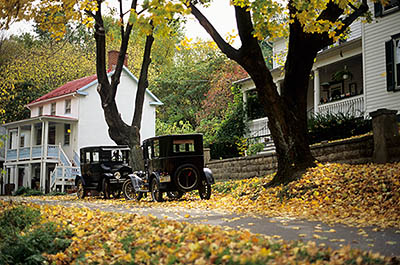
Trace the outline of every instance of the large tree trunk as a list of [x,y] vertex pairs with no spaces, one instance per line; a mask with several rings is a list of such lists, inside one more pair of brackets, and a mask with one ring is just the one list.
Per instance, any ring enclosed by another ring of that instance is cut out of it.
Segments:
[[[121,44],[117,63],[114,73],[111,78],[111,83],[109,82],[106,70],[106,43],[104,25],[100,7],[103,0],[97,0],[99,8],[93,16],[96,22],[95,27],[96,51],[96,68],[98,81],[98,85],[97,89],[100,96],[103,110],[105,116],[105,120],[108,126],[108,132],[111,139],[118,145],[127,145],[131,148],[130,157],[130,164],[133,170],[144,170],[143,152],[141,148],[141,140],[140,133],[145,93],[148,86],[148,71],[151,61],[151,50],[154,39],[152,35],[147,36],[146,41],[141,70],[139,78],[134,110],[134,116],[130,126],[123,121],[119,112],[115,99],[123,67],[123,63],[126,55],[130,35],[132,30],[133,24],[128,23],[125,29],[121,22]],[[136,10],[137,1],[133,0],[131,6],[131,10]],[[122,2],[120,2],[120,12],[122,23],[123,21]]]

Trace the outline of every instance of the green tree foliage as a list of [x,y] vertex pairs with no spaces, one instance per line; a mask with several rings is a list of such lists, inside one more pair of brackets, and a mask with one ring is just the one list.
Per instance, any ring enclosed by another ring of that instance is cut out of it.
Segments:
[[157,117],[162,121],[170,124],[179,123],[180,121],[187,122],[195,129],[199,126],[199,121],[196,117],[196,114],[202,111],[203,101],[207,92],[209,91],[213,73],[218,70],[223,63],[224,59],[211,43],[203,42],[197,42],[190,47],[180,44],[176,53],[173,65],[161,73],[154,81],[150,88],[160,99],[165,104],[158,109]]
[[0,121],[3,123],[23,119],[29,117],[29,110],[25,108],[25,105],[44,94],[64,84],[69,81],[83,77],[94,73],[94,53],[88,53],[77,45],[67,42],[56,43],[52,41],[41,40],[28,34],[17,37],[13,37],[4,41],[6,46],[13,46],[13,53],[8,54],[9,58],[0,67]]

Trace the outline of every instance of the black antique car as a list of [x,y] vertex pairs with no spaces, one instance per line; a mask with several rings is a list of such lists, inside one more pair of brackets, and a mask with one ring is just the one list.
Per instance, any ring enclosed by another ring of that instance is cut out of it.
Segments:
[[174,199],[180,198],[184,193],[194,190],[198,190],[199,194],[202,199],[209,199],[211,195],[211,185],[215,183],[211,170],[204,168],[203,141],[201,134],[189,134],[185,135],[168,135],[155,137],[147,139],[143,142],[143,150],[145,170],[131,174],[123,186],[123,192],[126,199],[140,199],[149,191],[154,201],[163,201],[163,194],[166,193],[169,198]]
[[75,184],[77,187],[77,195],[80,199],[84,197],[89,193],[93,194],[98,193],[102,193],[105,199],[111,197],[118,198],[121,193],[123,183],[128,179],[128,175],[132,173],[132,169],[128,166],[129,154],[129,148],[126,146],[95,146],[93,147],[89,147],[81,148],[80,152],[81,176],[77,176],[75,180]]

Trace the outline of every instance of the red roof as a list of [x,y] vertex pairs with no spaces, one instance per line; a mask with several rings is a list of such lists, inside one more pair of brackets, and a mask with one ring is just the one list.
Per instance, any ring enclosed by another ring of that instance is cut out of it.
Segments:
[[49,99],[56,97],[73,93],[97,79],[97,75],[93,75],[86,77],[82,78],[72,81],[69,82],[46,94],[33,101],[28,104],[29,105],[40,102],[41,101]]

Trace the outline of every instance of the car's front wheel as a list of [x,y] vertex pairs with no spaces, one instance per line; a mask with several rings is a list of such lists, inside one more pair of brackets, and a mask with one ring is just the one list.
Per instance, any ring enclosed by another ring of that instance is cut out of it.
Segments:
[[211,195],[211,185],[207,183],[204,181],[203,181],[200,186],[199,189],[199,194],[201,199],[206,200],[210,199]]
[[160,191],[159,183],[157,179],[155,178],[153,178],[151,182],[151,194],[153,201],[162,202],[163,200],[162,195],[163,195],[162,191]]
[[79,199],[83,199],[84,198],[86,194],[85,195],[85,191],[82,180],[80,178],[77,182],[77,196]]
[[125,181],[122,188],[123,192],[123,194],[126,200],[135,200],[139,201],[143,196],[143,193],[141,192],[136,192],[132,184],[132,181],[129,179]]

